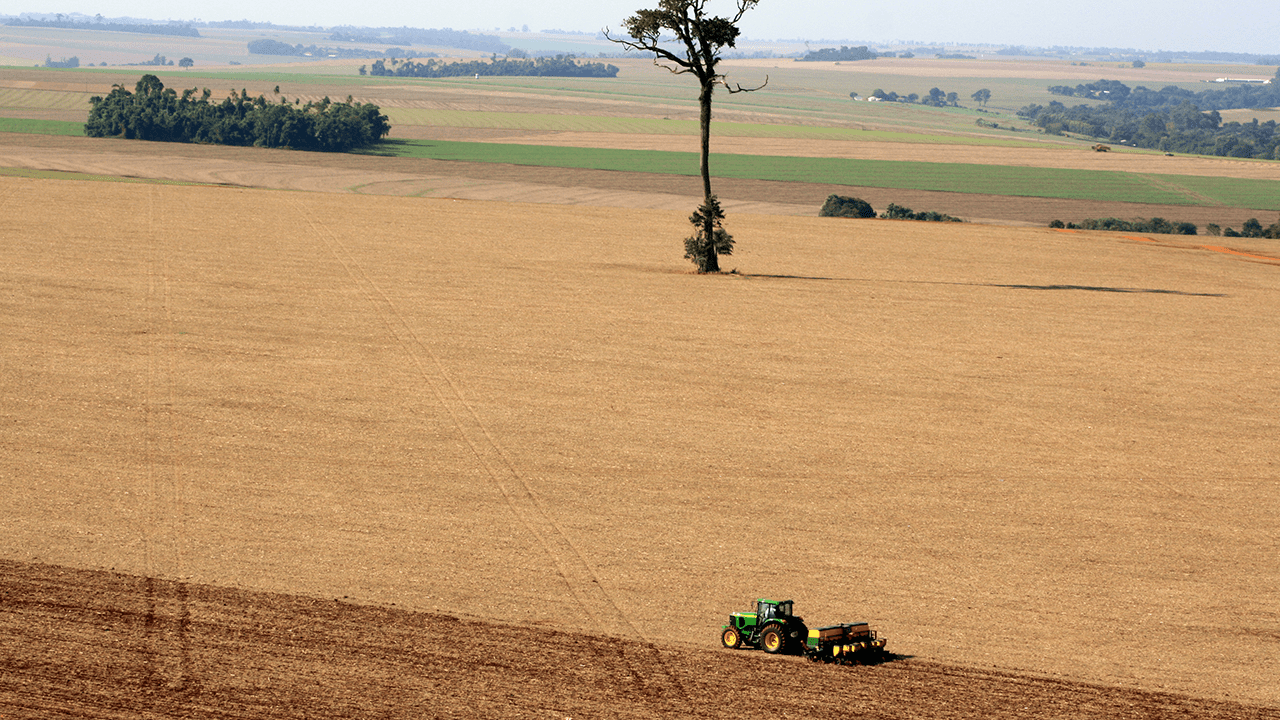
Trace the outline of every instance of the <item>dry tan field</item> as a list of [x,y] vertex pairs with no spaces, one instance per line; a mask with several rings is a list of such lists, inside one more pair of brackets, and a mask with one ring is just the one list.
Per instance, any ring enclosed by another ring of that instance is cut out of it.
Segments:
[[[1280,265],[1264,247],[1225,252],[1148,238],[1030,228],[827,219],[737,211],[727,225],[740,243],[723,276],[693,276],[678,255],[688,209],[494,202],[394,195],[0,178],[0,414],[6,427],[1,446],[0,700],[17,717],[404,715],[518,717],[834,716],[853,707],[872,717],[1276,717],[1280,707],[1277,424]],[[901,658],[877,668],[831,668],[715,648],[722,616],[760,596],[793,597],[810,623],[871,620]],[[175,149],[176,165],[228,159],[212,149]],[[742,688],[780,679],[787,691],[760,694]],[[313,174],[342,171],[311,155]]]

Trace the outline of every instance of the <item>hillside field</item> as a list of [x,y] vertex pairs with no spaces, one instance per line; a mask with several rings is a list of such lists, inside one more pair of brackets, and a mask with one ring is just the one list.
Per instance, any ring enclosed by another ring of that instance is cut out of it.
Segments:
[[[928,662],[1276,707],[1275,406],[1280,328],[1263,312],[1277,295],[1277,261],[1111,234],[739,214],[733,276],[691,276],[669,247],[685,222],[680,212],[8,177],[1,180],[6,254],[2,354],[6,440],[0,451],[7,528],[0,556],[19,561],[391,607],[679,648],[712,647],[723,615],[761,596],[795,597],[811,622],[869,619],[897,653]],[[23,636],[10,623],[3,656],[12,667]]]
[[[583,81],[424,82],[356,77],[351,62],[163,74],[175,88],[215,83],[295,99],[353,96],[388,108],[399,147],[447,148],[457,156],[338,155],[72,137],[51,132],[84,119],[86,98],[138,77],[135,69],[0,72],[0,718],[627,717],[1280,718],[1279,432],[1280,240],[1052,231],[1049,218],[1153,217],[1237,226],[1247,217],[1273,222],[1277,163],[1089,150],[1083,141],[977,127],[978,112],[855,105],[837,92],[847,82],[989,82],[998,68],[1017,93],[1097,70],[1056,63],[933,62],[792,68],[735,60],[744,72],[767,71],[775,92],[723,103],[715,159],[751,169],[716,181],[737,246],[722,275],[698,276],[679,255],[701,185],[678,165],[691,149],[692,88],[645,63],[627,60],[622,87]],[[718,647],[720,624],[759,597],[792,598],[810,626],[865,620],[889,639],[890,663],[839,668]],[[816,218],[831,192],[964,216],[965,224]],[[763,174],[839,160],[882,171],[866,180]],[[1002,176],[1046,188],[1078,176],[1079,189],[1041,196],[982,185]],[[1149,78],[1189,82],[1216,69],[1150,65]],[[622,157],[618,167],[535,159]],[[1132,195],[1097,191],[1100,177]]]

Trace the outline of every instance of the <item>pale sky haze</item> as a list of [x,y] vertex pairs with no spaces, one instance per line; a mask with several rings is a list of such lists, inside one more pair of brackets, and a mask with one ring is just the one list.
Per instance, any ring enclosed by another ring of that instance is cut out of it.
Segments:
[[[1107,47],[1130,48],[1147,51],[1218,51],[1280,55],[1280,9],[1273,0],[1238,0],[1222,3],[1193,0],[1074,0],[1070,2],[1027,2],[1023,0],[989,0],[977,3],[948,0],[871,0],[863,3],[834,0],[783,1],[764,0],[742,20],[743,36],[755,40],[788,39],[964,44]],[[336,0],[281,0],[263,3],[252,0],[110,0],[43,3],[37,0],[18,9],[11,0],[0,3],[0,14],[55,12],[128,16],[161,20],[249,20],[295,25],[401,26],[489,31],[527,25],[533,30],[556,29],[593,32],[607,26],[618,30],[623,19],[638,9],[657,5],[655,0],[557,0],[546,4],[511,0],[471,0],[467,2],[377,3],[367,5]],[[710,0],[709,7],[722,16],[735,8],[732,0]]]

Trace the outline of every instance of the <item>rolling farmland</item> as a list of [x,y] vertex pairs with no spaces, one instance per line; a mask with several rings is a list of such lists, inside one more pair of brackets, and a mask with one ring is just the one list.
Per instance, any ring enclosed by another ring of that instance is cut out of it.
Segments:
[[[1130,215],[1229,223],[1275,211],[1275,164],[1090,151],[1082,142],[977,128],[970,116],[868,107],[835,121],[837,79],[859,70],[767,68],[780,93],[725,107],[726,135],[713,138],[713,165],[738,246],[721,276],[694,276],[678,253],[699,188],[685,167],[690,89],[632,63],[620,98],[587,80],[523,87],[394,81],[258,68],[163,79],[178,87],[224,83],[304,99],[352,94],[421,121],[396,127],[400,156],[325,154],[0,133],[0,384],[0,518],[0,703],[12,717],[764,717],[1273,718],[1280,712],[1275,548],[1279,324],[1266,313],[1280,294],[1280,251],[1273,240],[1050,231],[1046,219]],[[722,616],[760,596],[793,597],[809,624],[868,619],[889,638],[892,663],[841,669],[716,647]],[[117,68],[89,73],[9,72],[0,116],[75,123],[65,93],[98,93],[129,76]],[[813,217],[830,191],[964,215],[964,225]],[[976,67],[928,64],[924,81]],[[766,700],[748,689],[781,680],[787,689]],[[1035,73],[1086,72],[1038,64]]]

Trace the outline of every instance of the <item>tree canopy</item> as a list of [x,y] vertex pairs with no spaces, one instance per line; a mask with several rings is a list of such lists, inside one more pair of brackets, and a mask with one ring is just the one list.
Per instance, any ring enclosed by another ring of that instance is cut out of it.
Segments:
[[89,137],[119,137],[128,139],[268,147],[340,152],[370,145],[382,139],[391,130],[388,120],[377,105],[346,102],[332,102],[328,98],[301,106],[290,104],[284,98],[273,104],[261,96],[252,99],[245,91],[233,93],[220,103],[210,102],[211,93],[207,88],[197,97],[195,88],[184,90],[180,97],[173,89],[166,89],[157,76],[148,74],[140,79],[132,92],[117,84],[106,97],[95,96],[90,99],[91,110],[84,130]]
[[379,60],[374,62],[369,72],[374,76],[386,76],[432,78],[479,76],[520,76],[612,78],[617,76],[619,68],[611,64],[580,62],[571,54],[531,59],[507,58],[494,58],[488,61],[482,60],[460,61],[448,63],[433,59],[423,63],[411,61],[400,62],[394,59],[389,61]]
[[1262,124],[1255,118],[1251,123],[1223,122],[1218,110],[1241,108],[1268,108],[1280,105],[1280,83],[1257,83],[1195,92],[1171,85],[1156,91],[1140,86],[1131,89],[1121,82],[1103,79],[1095,83],[1049,87],[1050,92],[1059,95],[1105,101],[1095,106],[1082,104],[1070,107],[1054,100],[1047,105],[1032,104],[1023,108],[1017,113],[1050,134],[1069,132],[1129,145],[1166,151],[1236,157],[1280,159],[1280,129],[1274,119]]

